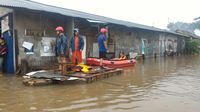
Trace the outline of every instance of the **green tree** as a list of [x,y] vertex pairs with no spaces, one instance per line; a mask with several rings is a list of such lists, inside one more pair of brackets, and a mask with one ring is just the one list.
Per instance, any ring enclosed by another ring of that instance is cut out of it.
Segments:
[[184,50],[186,54],[200,54],[200,40],[186,40],[185,49],[186,50]]

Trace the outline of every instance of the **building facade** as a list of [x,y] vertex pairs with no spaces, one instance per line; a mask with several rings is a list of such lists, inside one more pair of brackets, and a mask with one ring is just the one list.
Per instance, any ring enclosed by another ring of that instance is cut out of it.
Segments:
[[[83,55],[84,59],[88,57],[97,57],[98,50],[97,47],[97,36],[100,26],[105,26],[108,30],[108,34],[109,50],[117,57],[122,50],[125,54],[129,54],[129,52],[136,52],[141,55],[141,45],[145,48],[145,57],[163,56],[165,51],[171,50],[180,55],[183,51],[184,47],[185,39],[190,37],[175,33],[170,32],[152,27],[145,26],[133,23],[130,27],[128,22],[120,21],[99,16],[82,13],[74,11],[73,14],[76,13],[78,14],[74,16],[69,13],[59,13],[59,10],[66,11],[69,11],[66,9],[59,8],[55,11],[51,11],[38,10],[21,6],[21,7],[9,5],[5,1],[5,3],[0,4],[1,35],[5,38],[8,45],[7,66],[7,73],[13,73],[17,70],[17,66],[21,64],[21,60],[26,59],[30,66],[37,67],[44,67],[52,65],[56,63],[56,59],[54,51],[55,39],[56,39],[55,30],[56,26],[60,26],[64,27],[68,40],[70,39],[73,33],[73,29],[77,27],[80,29],[80,33],[84,38],[85,43],[86,41],[85,48]],[[30,4],[34,6],[42,7],[47,7],[53,10],[54,7],[41,4],[25,0],[25,4]],[[3,24],[6,19],[7,17],[7,24]],[[90,21],[95,19],[97,17],[96,21]],[[8,2],[12,4],[12,1]]]

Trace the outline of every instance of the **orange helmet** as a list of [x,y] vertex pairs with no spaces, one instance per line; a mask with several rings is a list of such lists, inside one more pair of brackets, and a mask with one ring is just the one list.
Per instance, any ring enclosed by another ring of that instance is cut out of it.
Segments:
[[63,27],[59,26],[58,27],[57,26],[55,30],[57,31],[61,31],[64,32],[64,31]]
[[107,29],[103,28],[101,28],[100,31],[102,33],[106,33],[107,31]]

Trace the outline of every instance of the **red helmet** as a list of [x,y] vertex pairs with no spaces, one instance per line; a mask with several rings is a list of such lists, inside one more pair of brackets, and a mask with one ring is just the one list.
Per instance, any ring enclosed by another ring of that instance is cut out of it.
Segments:
[[107,31],[107,29],[103,28],[101,28],[100,31],[102,33],[106,33]]
[[58,27],[57,26],[55,30],[57,31],[61,31],[64,32],[64,31],[63,27],[59,26]]

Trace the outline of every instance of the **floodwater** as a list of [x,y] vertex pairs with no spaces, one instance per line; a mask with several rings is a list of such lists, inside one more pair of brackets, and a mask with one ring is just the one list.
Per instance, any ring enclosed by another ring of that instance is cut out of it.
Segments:
[[199,112],[200,110],[200,56],[184,56],[182,57],[171,57],[156,59],[148,59],[143,62],[138,62],[135,68],[126,68],[125,72],[121,75],[114,76],[108,79],[98,81],[90,84],[73,82],[62,85],[54,85],[34,87],[27,87],[22,84],[22,78],[18,77],[0,77],[0,112]]

